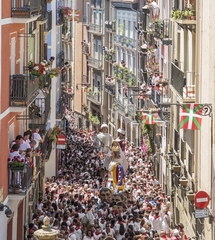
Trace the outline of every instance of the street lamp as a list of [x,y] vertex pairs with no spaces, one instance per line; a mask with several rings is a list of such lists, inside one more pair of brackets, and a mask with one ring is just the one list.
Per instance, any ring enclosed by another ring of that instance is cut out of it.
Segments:
[[12,213],[11,209],[6,205],[2,204],[0,204],[0,211],[4,211],[4,207],[5,209],[6,207],[5,214],[9,219],[11,217]]

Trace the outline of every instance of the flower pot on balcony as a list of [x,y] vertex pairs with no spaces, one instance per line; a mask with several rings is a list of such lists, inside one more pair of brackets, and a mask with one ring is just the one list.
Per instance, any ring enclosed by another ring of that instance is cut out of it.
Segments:
[[184,177],[182,177],[179,181],[182,187],[186,187],[188,182],[188,180]]
[[16,194],[20,193],[20,189],[16,188],[14,189],[13,190],[14,194]]
[[53,1],[51,0],[46,0],[47,3],[51,3]]
[[176,172],[180,172],[181,166],[177,165],[173,165],[173,171]]
[[192,201],[190,202],[194,201],[194,197],[195,195],[191,189],[186,195],[189,201]]

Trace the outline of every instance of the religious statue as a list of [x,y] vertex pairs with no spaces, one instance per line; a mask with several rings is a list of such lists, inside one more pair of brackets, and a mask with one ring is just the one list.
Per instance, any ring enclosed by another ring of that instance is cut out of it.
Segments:
[[119,144],[115,139],[112,144],[110,156],[106,156],[110,158],[110,162],[108,166],[108,187],[118,190],[124,190],[124,189],[125,177],[124,179],[125,173],[122,164],[124,160],[124,157],[122,158],[120,145]]
[[106,124],[102,124],[101,126],[101,130],[102,132],[97,135],[94,141],[93,146],[95,148],[106,154],[109,152],[110,147],[112,143],[112,137],[108,132],[108,125]]

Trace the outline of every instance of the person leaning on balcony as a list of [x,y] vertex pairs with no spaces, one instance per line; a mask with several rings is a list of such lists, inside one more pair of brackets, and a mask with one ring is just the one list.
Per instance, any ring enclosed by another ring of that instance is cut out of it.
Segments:
[[158,6],[155,0],[152,0],[150,4],[149,2],[149,4],[152,9],[152,19],[154,23],[155,19],[159,17],[160,11]]
[[42,138],[41,135],[39,133],[40,129],[39,128],[35,128],[34,132],[33,132],[32,136],[36,143],[34,147],[34,149],[38,148],[40,142],[41,144],[44,140],[43,136]]
[[14,144],[18,144],[21,145],[23,141],[23,139],[21,135],[17,135],[15,139],[15,141],[14,139],[11,143],[11,147],[10,145],[11,149]]
[[40,110],[38,114],[37,115],[38,117],[42,117],[40,116],[44,113],[45,109],[45,97],[48,93],[49,95],[48,86],[46,85],[44,85],[41,91],[41,89],[40,89],[35,101],[35,105],[38,107],[39,107]]

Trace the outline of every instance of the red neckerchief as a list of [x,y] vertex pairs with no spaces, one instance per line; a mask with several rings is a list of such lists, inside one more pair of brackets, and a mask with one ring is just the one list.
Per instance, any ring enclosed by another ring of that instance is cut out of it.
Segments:
[[11,153],[15,152],[15,150],[11,149],[10,152]]
[[155,215],[154,218],[155,220],[159,218],[160,217]]
[[94,234],[97,236],[103,233],[100,233],[102,232],[97,233],[95,232]]
[[88,208],[87,211],[90,211],[91,209],[92,208]]
[[81,227],[76,227],[75,229],[77,232],[80,228]]
[[164,239],[168,240],[168,239],[166,235],[165,235],[160,238]]

